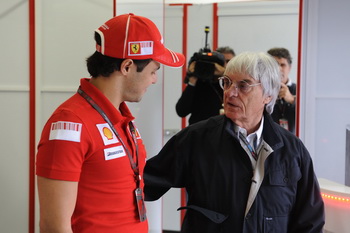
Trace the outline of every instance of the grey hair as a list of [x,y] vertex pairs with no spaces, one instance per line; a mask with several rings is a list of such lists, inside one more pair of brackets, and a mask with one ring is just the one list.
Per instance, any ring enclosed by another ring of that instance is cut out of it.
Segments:
[[266,53],[262,52],[257,53],[255,52],[245,52],[240,54],[230,61],[227,65],[224,75],[235,73],[247,74],[258,82],[260,82],[263,88],[263,92],[264,96],[270,96],[271,100],[265,107],[266,111],[270,114],[272,113],[280,88],[281,84],[280,69],[278,64],[276,60],[270,55]]

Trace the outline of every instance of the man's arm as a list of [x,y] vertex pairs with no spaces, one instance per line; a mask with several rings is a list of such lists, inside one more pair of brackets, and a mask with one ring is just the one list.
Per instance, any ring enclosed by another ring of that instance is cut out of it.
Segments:
[[76,202],[78,182],[65,181],[59,180],[50,179],[38,176],[37,178],[39,199],[40,211],[40,233],[72,233],[71,222],[71,218]]
[[288,232],[293,233],[319,233],[323,232],[323,227],[325,223],[325,216],[323,198],[322,200],[320,189],[317,178],[314,172],[312,160],[305,146],[301,145],[301,151],[300,151],[302,160],[301,164],[301,168],[302,176],[298,183],[298,192],[296,197],[294,209],[292,213],[292,218],[289,223],[290,227]]

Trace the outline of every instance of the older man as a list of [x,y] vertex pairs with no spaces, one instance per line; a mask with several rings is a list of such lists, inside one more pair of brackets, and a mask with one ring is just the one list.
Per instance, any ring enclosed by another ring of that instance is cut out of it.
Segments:
[[145,190],[146,200],[156,200],[172,187],[185,188],[188,194],[187,206],[181,208],[187,210],[183,223],[181,232],[191,233],[236,232],[250,233],[255,232],[302,233],[321,232],[324,224],[324,206],[310,156],[307,150],[299,139],[291,133],[274,122],[270,116],[277,98],[280,87],[279,67],[274,58],[265,53],[242,53],[228,63],[224,76],[219,79],[224,92],[224,103],[225,115],[217,116],[190,126],[171,138],[158,155],[147,161],[145,169]]

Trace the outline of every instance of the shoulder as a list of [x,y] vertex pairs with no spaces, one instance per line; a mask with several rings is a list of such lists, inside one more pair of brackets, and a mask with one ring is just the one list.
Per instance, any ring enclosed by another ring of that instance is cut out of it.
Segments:
[[211,137],[221,131],[224,125],[225,121],[225,117],[223,115],[219,115],[217,116],[211,117],[205,120],[203,120],[188,126],[180,131],[176,136],[179,138],[190,137],[193,139],[200,137],[209,136]]
[[285,129],[272,120],[271,116],[265,114],[265,119],[264,124],[263,135],[264,139],[274,150],[280,148],[284,147],[285,148],[291,148],[289,147],[299,148],[304,147],[304,146],[302,142],[296,135],[289,131]]
[[92,108],[90,106],[87,101],[84,100],[80,95],[76,93],[56,108],[52,115],[53,116],[64,118],[67,117],[75,117],[83,119],[88,117],[86,116],[92,117],[95,111],[91,111]]
[[211,117],[205,120],[200,121],[187,127],[187,130],[190,131],[202,131],[200,132],[211,130],[218,128],[218,126],[222,126],[223,125],[225,121],[225,117],[223,115],[219,115],[217,116]]

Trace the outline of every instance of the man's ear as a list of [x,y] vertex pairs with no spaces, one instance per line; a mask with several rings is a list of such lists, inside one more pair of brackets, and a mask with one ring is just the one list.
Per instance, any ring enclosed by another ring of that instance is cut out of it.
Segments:
[[270,96],[268,96],[264,98],[264,104],[266,104],[270,103],[270,102],[272,99],[272,97]]
[[121,64],[120,68],[120,72],[124,75],[125,75],[129,72],[131,67],[134,63],[132,59],[125,59]]

